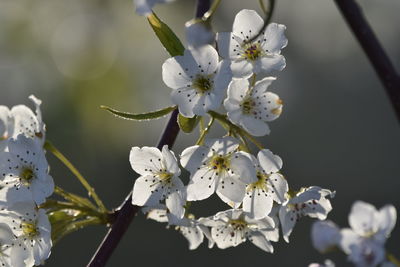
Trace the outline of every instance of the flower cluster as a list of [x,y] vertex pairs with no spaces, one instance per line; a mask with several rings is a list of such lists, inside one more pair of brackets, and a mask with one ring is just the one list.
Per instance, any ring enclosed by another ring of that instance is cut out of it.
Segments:
[[0,266],[28,266],[39,265],[49,257],[52,244],[51,237],[51,227],[45,210],[39,208],[40,204],[44,203],[46,198],[52,194],[54,189],[54,183],[52,178],[49,174],[49,168],[43,147],[45,138],[45,126],[42,120],[40,107],[41,101],[33,96],[29,96],[37,108],[35,112],[24,105],[18,105],[11,108],[0,106],[0,220]]
[[[228,128],[228,135],[221,138],[204,138],[208,130],[202,129],[202,136],[196,144],[183,150],[179,158],[165,146],[160,150],[154,147],[133,147],[130,154],[131,168],[141,176],[136,181],[133,189],[132,204],[146,207],[142,210],[147,213],[148,218],[173,225],[188,239],[190,249],[196,249],[206,237],[211,248],[214,244],[221,249],[236,246],[248,240],[266,252],[273,252],[272,242],[278,242],[280,227],[285,241],[289,243],[289,237],[296,223],[304,216],[324,220],[332,208],[329,199],[334,196],[334,192],[314,186],[294,191],[289,189],[288,183],[281,171],[283,164],[282,159],[269,150],[261,147],[256,155],[252,155],[243,137],[262,136],[271,133],[267,123],[278,118],[282,111],[282,102],[278,96],[266,90],[276,78],[264,76],[274,70],[282,70],[285,66],[285,59],[280,53],[288,42],[284,34],[285,26],[274,23],[269,24],[264,30],[262,18],[253,10],[242,10],[236,16],[231,33],[218,33],[216,39],[218,50],[209,44],[197,46],[191,45],[182,55],[167,59],[162,67],[162,74],[165,84],[172,89],[171,100],[178,108],[181,115],[188,118],[211,116],[209,126],[217,118]],[[214,193],[231,208],[208,217],[196,219],[190,208],[190,202],[208,199]],[[182,172],[178,163],[190,173],[190,182],[185,186],[179,177]],[[226,111],[226,115],[215,112],[223,105]]]
[[362,201],[356,201],[353,205],[348,219],[351,228],[339,229],[337,225],[331,221],[315,222],[312,228],[312,239],[314,247],[321,253],[326,252],[335,247],[337,247],[349,256],[348,259],[356,266],[364,267],[385,266],[397,266],[390,262],[390,257],[388,258],[384,247],[385,243],[396,223],[397,215],[396,209],[391,205],[387,205],[378,210],[370,204]]

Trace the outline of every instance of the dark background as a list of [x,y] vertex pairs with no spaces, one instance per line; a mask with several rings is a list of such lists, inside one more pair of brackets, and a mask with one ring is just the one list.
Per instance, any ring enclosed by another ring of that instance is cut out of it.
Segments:
[[[145,123],[137,123],[116,119],[98,108],[103,104],[127,111],[142,112],[170,105],[169,98],[170,89],[163,84],[161,76],[161,65],[168,56],[153,34],[145,19],[136,15],[131,1],[84,0],[1,0],[0,6],[0,105],[30,104],[27,96],[32,93],[43,100],[44,119],[47,124],[49,139],[68,156],[96,189],[109,208],[116,207],[131,189],[136,174],[131,170],[128,159],[131,146],[155,145],[166,119]],[[286,69],[280,73],[271,90],[284,100],[284,111],[280,119],[271,124],[272,134],[261,139],[266,146],[284,159],[284,172],[292,188],[313,185],[318,185],[338,191],[329,217],[343,227],[348,227],[347,217],[354,200],[364,200],[379,207],[390,202],[400,209],[399,184],[400,129],[391,106],[378,79],[366,57],[331,0],[279,0],[273,20],[287,26],[288,47],[283,50],[287,63]],[[306,266],[311,262],[322,262],[326,258],[331,258],[340,266],[346,266],[346,256],[340,253],[320,255],[312,247],[310,240],[310,227],[312,220],[304,219],[296,226],[289,245],[282,241],[275,245],[275,254],[268,254],[247,243],[238,247],[224,250],[206,248],[205,244],[195,251],[188,251],[186,240],[172,229],[166,230],[164,225],[146,220],[141,213],[134,220],[129,230],[111,259],[109,266],[216,266],[222,264],[232,266]],[[397,69],[400,67],[399,0],[359,0],[361,6]],[[106,228],[98,226],[85,229],[68,236],[54,248],[46,266],[85,266],[106,232]],[[194,1],[181,0],[169,5],[155,7],[158,14],[183,40],[184,34],[183,23],[193,17]],[[234,16],[242,8],[252,8],[261,13],[256,1],[223,0],[213,24],[217,31],[230,31]],[[59,162],[49,155],[51,171],[56,183],[70,191],[85,194],[77,181]],[[215,199],[193,205],[200,215],[209,215],[226,207]],[[387,243],[387,250],[400,256],[399,226]],[[181,134],[174,149],[177,154],[194,142],[196,137]],[[222,133],[217,129],[211,133],[216,137]]]

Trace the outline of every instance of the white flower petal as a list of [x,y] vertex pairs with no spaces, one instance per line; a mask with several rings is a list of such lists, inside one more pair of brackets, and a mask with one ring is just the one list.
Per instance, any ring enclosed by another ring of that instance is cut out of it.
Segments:
[[213,239],[217,245],[219,249],[224,249],[230,247],[235,247],[242,243],[246,241],[245,233],[241,231],[235,231],[231,226],[224,224],[217,227],[213,227],[211,230],[211,234]]
[[210,149],[204,146],[200,146],[196,145],[192,146],[185,149],[180,156],[180,162],[183,167],[189,171],[192,172],[196,171],[198,167],[202,165],[207,159]]
[[177,56],[167,59],[162,66],[162,77],[165,84],[169,87],[173,89],[177,89],[191,85],[192,81],[191,75],[192,77],[197,73],[198,67],[197,69],[197,64],[192,55],[189,49],[184,51],[184,56]]
[[226,89],[227,89],[229,84],[232,80],[232,72],[230,66],[231,62],[227,60],[222,60],[218,65],[218,69],[216,74],[214,77],[214,93],[220,95],[221,97],[225,96]]
[[[221,105],[223,99],[223,95],[221,94],[216,94],[211,92],[204,95],[204,105],[201,106],[201,107],[205,114],[206,111],[218,109]],[[201,112],[195,112],[197,114]]]
[[136,180],[133,188],[132,203],[134,205],[143,206],[147,206],[151,207],[153,206],[157,206],[163,198],[163,190],[161,189],[161,185],[157,179],[150,175],[141,176]]
[[287,181],[286,180],[281,174],[275,173],[270,175],[267,181],[268,183],[272,188],[273,190],[273,194],[271,191],[273,198],[276,202],[280,204],[284,202],[285,200],[285,195],[288,191],[289,190]]
[[257,136],[262,136],[266,135],[270,133],[270,129],[268,125],[259,119],[254,117],[252,116],[254,115],[243,115],[240,121],[240,124],[243,128],[245,130],[252,135]]
[[235,101],[241,102],[246,94],[247,91],[250,85],[247,79],[235,79],[231,81],[228,88],[228,99],[237,100]]
[[289,203],[293,204],[300,203],[304,203],[311,200],[317,200],[321,198],[321,190],[323,189],[317,186],[312,186],[307,188],[302,188],[296,195],[294,198],[290,199]]
[[8,134],[13,137],[17,137],[17,135],[22,134],[28,137],[33,138],[34,138],[36,133],[40,132],[39,123],[36,116],[31,109],[24,105],[16,105],[18,106],[14,106],[11,110],[11,115],[13,118],[14,126],[11,130],[13,131]]
[[292,215],[292,211],[285,206],[282,206],[279,211],[279,219],[281,223],[282,228],[282,232],[284,240],[288,243],[289,243],[289,237],[296,223],[296,217],[294,213]]
[[[243,198],[244,198],[246,185],[237,178],[239,177],[231,177],[227,176],[223,178],[221,178],[219,185],[218,183],[217,193],[220,197],[223,196],[221,199],[225,202],[229,204],[230,203],[228,202],[238,203],[242,202]],[[225,201],[227,200],[230,202]]]
[[243,60],[236,60],[231,62],[231,66],[232,74],[234,78],[249,78],[253,73],[253,68],[254,68],[252,63],[246,60],[242,59]]
[[327,220],[328,221],[318,221],[313,223],[311,231],[311,236],[313,247],[321,253],[325,253],[330,249],[334,247],[339,245],[339,242],[341,238],[340,231],[336,224],[331,221]]
[[378,218],[378,212],[374,206],[368,203],[361,201],[356,201],[353,205],[350,212],[349,217],[349,223],[353,230],[358,234],[362,236],[377,232],[379,225]]
[[285,47],[287,46],[288,41],[284,34],[285,29],[286,31],[286,26],[281,24],[271,23],[267,26],[267,27],[265,31],[264,37],[266,40],[263,44],[263,48],[268,50],[268,52],[276,54],[280,54],[280,50]]
[[239,145],[239,143],[237,139],[228,136],[228,137],[221,138],[217,139],[206,139],[205,141],[205,145],[211,148],[211,149],[215,154],[222,155],[226,155],[233,152],[238,149]]
[[[238,109],[232,111],[228,111],[227,115],[228,115],[229,120],[233,123],[237,125],[240,125],[240,121],[243,115],[242,111]],[[227,105],[230,105],[228,104],[224,106],[227,107]]]
[[192,250],[197,249],[199,245],[203,242],[204,238],[203,232],[202,232],[200,228],[194,225],[191,227],[179,227],[179,229],[183,236],[188,240],[189,244],[189,249]]
[[217,38],[216,36],[218,47],[218,51],[221,57],[225,59],[232,59],[232,60],[238,57],[238,52],[241,51],[241,45],[243,40],[242,39],[237,37],[233,34],[229,32],[219,32],[221,33],[217,33]]
[[380,232],[381,230],[385,237],[389,237],[396,223],[397,217],[397,213],[395,207],[392,205],[386,205],[380,209],[378,214],[379,222],[379,226]]
[[163,169],[162,162],[162,153],[157,148],[153,147],[132,147],[130,154],[130,162],[133,170],[141,175],[148,175],[154,173],[152,172],[157,172],[161,169]]
[[254,94],[255,96],[259,96],[266,92],[267,92],[268,87],[277,79],[274,77],[266,77],[261,80],[257,81],[254,86],[253,89],[255,93]]
[[187,200],[190,201],[202,200],[207,198],[215,192],[218,181],[218,177],[216,177],[215,173],[210,171],[208,168],[202,168],[195,172],[191,178],[191,180],[187,187]]
[[349,228],[343,228],[345,229],[341,229],[340,234],[340,243],[339,243],[341,248],[346,254],[350,254],[351,252],[352,247],[359,244],[361,241],[360,236],[351,229]]
[[199,103],[199,102],[202,98],[194,89],[190,88],[179,88],[181,89],[173,90],[171,93],[171,101],[176,105],[178,105],[179,112],[184,116],[190,118],[194,117],[196,115],[204,115],[202,114],[195,114],[198,113],[204,113],[204,109],[200,109],[201,112],[197,111],[196,113],[194,109]]
[[275,173],[279,171],[282,167],[283,163],[282,159],[277,155],[273,154],[270,150],[266,149],[262,149],[264,150],[260,150],[257,156],[259,162],[264,171],[268,174],[271,173]]
[[255,219],[260,219],[267,216],[270,212],[272,208],[273,204],[273,200],[271,195],[265,193],[264,190],[257,188],[253,189],[253,188],[249,189],[250,185],[247,190],[247,192],[244,198],[243,203],[243,209],[244,211],[249,213],[249,216]]
[[208,74],[212,74],[217,70],[219,57],[217,52],[213,46],[209,45],[205,45],[195,49],[191,49],[189,50],[197,64],[197,66],[200,71],[200,73]]
[[[168,195],[166,199],[166,205],[168,209],[169,213],[170,213],[178,220],[183,218],[185,211],[184,207],[185,203],[185,200],[184,200],[180,191],[175,191]],[[180,187],[184,187],[181,181],[177,177],[176,181],[178,181],[181,183]]]
[[164,145],[162,149],[162,154],[164,161],[165,167],[168,171],[168,172],[177,175],[175,176],[179,176],[181,172],[180,168],[179,168],[177,160],[173,151],[169,150],[167,145]]
[[272,253],[274,252],[273,247],[271,243],[266,239],[265,235],[259,232],[252,232],[249,237],[249,239],[254,245],[267,252]]
[[166,209],[152,209],[146,214],[146,218],[149,219],[155,220],[155,221],[163,223],[168,222],[167,212]]
[[256,175],[256,171],[253,164],[251,160],[251,157],[249,153],[241,151],[238,151],[233,154],[231,158],[230,166],[234,173],[239,176],[240,181],[241,181],[246,184],[250,184],[256,182],[257,180]]
[[264,24],[264,23],[263,19],[259,16],[257,12],[253,10],[243,9],[236,16],[234,21],[232,30],[233,34],[234,34],[240,37],[244,40],[248,40],[259,33],[262,28]]
[[320,196],[322,197],[318,200],[314,201],[315,200],[305,203],[307,205],[303,210],[305,214],[312,218],[317,218],[320,220],[325,220],[328,214],[332,209],[332,207],[330,202],[327,198]]
[[283,70],[286,66],[286,62],[285,58],[281,55],[268,55],[270,56],[262,57],[256,61],[254,67],[253,71],[257,74],[262,73],[268,73],[274,71],[274,70],[279,71]]

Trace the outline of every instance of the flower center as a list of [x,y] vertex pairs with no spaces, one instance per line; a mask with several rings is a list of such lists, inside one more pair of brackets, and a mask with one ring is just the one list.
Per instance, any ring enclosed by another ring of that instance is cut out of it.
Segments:
[[161,181],[168,182],[170,181],[173,176],[173,174],[165,171],[161,172],[158,175]]
[[259,44],[257,43],[253,43],[255,44],[245,44],[243,48],[244,48],[243,56],[245,59],[253,61],[258,59],[258,58],[262,56],[263,52],[261,49]]
[[217,155],[213,157],[210,163],[211,167],[218,172],[225,171],[229,171],[229,169],[230,163],[228,158]]
[[234,230],[243,230],[247,227],[247,223],[243,220],[241,219],[238,219],[234,220],[229,220],[229,222],[228,222]]
[[259,171],[258,171],[256,176],[258,180],[258,181],[255,182],[249,185],[248,184],[247,191],[250,191],[256,189],[260,189],[266,191],[268,191],[268,189],[266,185],[266,181],[267,181],[269,177],[268,175],[263,173]]
[[242,110],[243,113],[248,115],[254,113],[254,109],[256,105],[256,102],[249,96],[245,98],[241,104]]
[[211,75],[206,76],[204,75],[197,75],[193,82],[192,86],[200,93],[203,94],[213,88],[213,83],[211,80]]
[[24,236],[31,238],[33,238],[39,235],[40,233],[39,228],[38,230],[37,223],[35,222],[23,222],[21,225],[21,226]]
[[20,178],[23,183],[29,185],[31,182],[35,177],[34,173],[32,169],[28,167],[24,167],[21,172],[20,174]]

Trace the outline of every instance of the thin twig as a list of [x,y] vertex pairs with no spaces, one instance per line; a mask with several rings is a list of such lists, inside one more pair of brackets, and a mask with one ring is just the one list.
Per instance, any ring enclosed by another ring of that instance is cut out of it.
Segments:
[[[137,212],[139,211],[140,207],[131,204],[132,198],[132,192],[129,194],[116,212],[115,218],[114,222],[96,252],[87,266],[90,267],[100,267],[104,266],[119,243]],[[179,132],[179,127],[177,123],[178,110],[174,110],[164,130],[157,147],[161,148],[165,145],[172,146]],[[200,18],[207,12],[210,7],[210,0],[198,0],[196,8],[196,17]]]
[[378,75],[395,110],[397,117],[400,123],[400,77],[394,67],[371,28],[364,16],[360,7],[354,0],[335,0],[336,3],[340,11],[355,35]]

